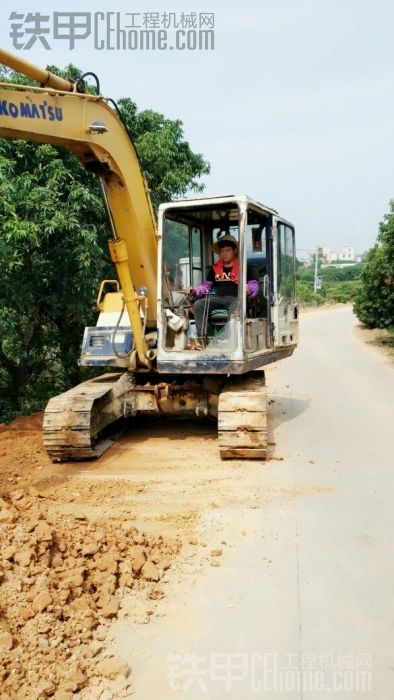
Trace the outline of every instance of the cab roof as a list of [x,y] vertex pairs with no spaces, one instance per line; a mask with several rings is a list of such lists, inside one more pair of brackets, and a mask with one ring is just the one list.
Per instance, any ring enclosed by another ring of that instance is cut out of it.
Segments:
[[168,203],[164,203],[159,206],[159,210],[163,211],[172,208],[178,208],[189,207],[194,205],[199,206],[208,206],[234,203],[250,205],[271,214],[278,215],[278,211],[259,202],[246,195],[241,195],[227,194],[229,195],[209,196],[202,196],[176,199]]

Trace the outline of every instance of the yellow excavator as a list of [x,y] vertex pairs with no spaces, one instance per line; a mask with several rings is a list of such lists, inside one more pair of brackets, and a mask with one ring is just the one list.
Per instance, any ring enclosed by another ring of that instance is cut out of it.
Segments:
[[[0,63],[39,83],[35,86],[0,82],[0,137],[19,139],[65,147],[74,153],[81,163],[98,176],[112,234],[108,245],[118,278],[101,282],[97,300],[99,314],[96,327],[85,328],[80,362],[82,366],[115,368],[49,400],[43,422],[45,448],[53,461],[77,460],[99,456],[113,441],[111,434],[120,419],[143,414],[208,417],[217,418],[220,457],[243,459],[265,458],[267,453],[267,399],[263,366],[292,355],[298,341],[298,309],[295,290],[295,227],[275,211],[246,196],[231,195],[181,199],[159,206],[157,228],[148,192],[133,143],[115,102],[87,89],[83,76],[75,81],[65,80],[0,48]],[[195,334],[194,308],[190,298],[190,289],[200,286],[216,259],[217,244],[224,236],[237,242],[239,271],[237,304],[229,309],[215,309],[211,301],[216,290],[206,290],[204,296],[202,344],[189,342]],[[248,279],[258,282],[254,299],[246,295]]]

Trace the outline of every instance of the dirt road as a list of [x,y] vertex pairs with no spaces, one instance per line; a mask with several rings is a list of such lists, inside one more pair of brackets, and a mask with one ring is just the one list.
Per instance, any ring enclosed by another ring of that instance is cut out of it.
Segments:
[[[70,659],[81,663],[82,680],[77,690],[81,698],[213,698],[252,698],[259,694],[269,698],[350,698],[368,695],[377,700],[390,698],[394,684],[392,583],[394,571],[392,490],[393,365],[376,350],[363,344],[355,332],[350,307],[308,313],[302,318],[300,347],[294,357],[266,371],[271,399],[270,460],[266,463],[218,461],[214,427],[208,424],[139,422],[97,463],[54,466],[45,457],[40,443],[38,418],[18,422],[0,434],[0,472],[7,492],[35,486],[33,496],[46,506],[41,517],[63,528],[69,523],[86,528],[80,539],[92,538],[99,524],[104,551],[113,551],[118,582],[107,607],[116,596],[116,614],[104,615],[103,595],[95,586],[72,589],[67,604],[83,599],[97,623],[87,640],[73,637],[69,644],[79,652]],[[119,528],[126,528],[132,550],[137,548],[152,576],[126,567],[129,554]],[[105,674],[105,662],[115,654],[127,662],[131,673]],[[85,554],[85,581],[97,576],[99,554]],[[72,697],[72,692],[53,675],[54,698]],[[34,672],[25,678],[24,698],[34,697]],[[8,565],[14,576],[21,574],[12,556]],[[86,644],[97,644],[97,631],[101,644],[88,654]],[[81,551],[70,552],[73,566]],[[67,673],[71,662],[66,653]],[[68,559],[59,570],[69,567]]]
[[[208,558],[203,547],[183,566],[182,580],[170,586],[171,591],[160,611],[166,617],[153,617],[148,627],[117,623],[116,636],[121,652],[128,657],[135,673],[137,698],[153,697],[158,685],[164,698],[185,697],[225,698],[230,690],[235,698],[255,697],[260,688],[270,698],[359,697],[371,686],[372,698],[389,698],[394,687],[392,650],[394,606],[392,592],[394,561],[392,545],[393,524],[393,367],[378,351],[363,344],[354,332],[351,310],[347,307],[308,314],[302,318],[300,348],[293,358],[268,370],[267,379],[271,388],[274,450],[275,459],[264,465],[218,465],[214,483],[216,508],[201,491],[195,528],[199,539],[222,549],[221,567],[198,572]],[[196,462],[197,478],[212,475],[213,464],[209,441]],[[175,472],[185,487],[185,465]],[[300,676],[304,687],[297,689]],[[185,500],[193,493],[186,489]],[[304,675],[295,672],[303,667]]]

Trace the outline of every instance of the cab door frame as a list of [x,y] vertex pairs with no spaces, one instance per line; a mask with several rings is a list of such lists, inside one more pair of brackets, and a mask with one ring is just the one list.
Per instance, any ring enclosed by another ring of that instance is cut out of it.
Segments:
[[[295,279],[296,269],[295,228],[290,222],[277,216],[273,216],[273,244],[272,248],[273,258],[273,274],[274,282],[272,315],[274,346],[282,348],[291,345],[296,345],[298,341],[298,306],[296,296],[296,283]],[[288,254],[288,240],[282,239],[282,233],[287,237],[291,231],[291,255]],[[284,262],[291,263],[291,269],[284,270]],[[288,277],[284,285],[285,274]],[[283,242],[285,248],[282,252]]]

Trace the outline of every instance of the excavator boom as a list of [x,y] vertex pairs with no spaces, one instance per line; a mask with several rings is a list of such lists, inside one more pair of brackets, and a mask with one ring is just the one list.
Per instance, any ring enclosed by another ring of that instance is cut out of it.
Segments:
[[143,366],[149,367],[151,363],[140,312],[140,301],[137,291],[140,287],[149,290],[144,298],[145,314],[145,326],[156,327],[157,310],[157,239],[153,213],[149,196],[136,152],[128,134],[118,115],[102,96],[78,93],[71,82],[58,77],[4,51],[0,51],[0,59],[7,65],[23,72],[29,77],[46,83],[45,88],[6,83],[0,83],[0,136],[61,146],[73,152],[85,167],[95,172],[99,177],[112,229],[113,239],[110,243],[110,253],[116,267],[132,329],[139,362]]
[[63,91],[71,91],[75,90],[75,83],[57,76],[46,69],[43,69],[11,53],[4,49],[0,48],[0,63],[4,65],[18,73],[20,73],[40,83],[44,86]]

